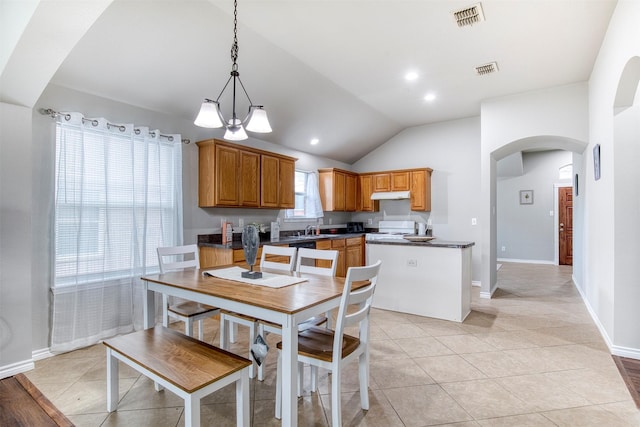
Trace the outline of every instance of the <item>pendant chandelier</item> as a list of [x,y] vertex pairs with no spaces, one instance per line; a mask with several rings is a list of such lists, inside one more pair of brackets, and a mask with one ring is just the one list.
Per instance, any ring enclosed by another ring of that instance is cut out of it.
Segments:
[[[267,116],[267,114],[262,105],[254,105],[249,96],[240,78],[237,62],[238,54],[237,27],[237,0],[234,0],[234,33],[233,42],[231,50],[232,68],[229,78],[215,101],[211,99],[205,98],[194,124],[200,127],[211,128],[220,128],[224,126],[226,130],[223,138],[229,140],[236,141],[248,139],[245,129],[252,132],[263,133],[268,133],[272,131]],[[233,79],[233,95],[232,114],[232,118],[227,120],[221,115],[219,99]],[[238,82],[249,102],[249,110],[247,115],[244,120],[240,120],[237,116],[236,111],[236,88]]]

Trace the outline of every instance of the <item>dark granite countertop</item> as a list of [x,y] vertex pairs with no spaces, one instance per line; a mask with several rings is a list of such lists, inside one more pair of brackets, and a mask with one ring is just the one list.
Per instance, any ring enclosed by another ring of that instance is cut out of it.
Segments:
[[435,239],[427,242],[414,242],[407,240],[385,240],[367,241],[367,244],[388,245],[411,246],[433,247],[452,248],[468,248],[474,246],[476,242],[465,242],[447,241]]
[[[323,234],[317,235],[299,236],[295,235],[291,236],[281,236],[278,241],[271,241],[269,233],[260,236],[260,246],[274,244],[287,245],[293,243],[301,243],[307,241],[315,241],[327,239],[340,239],[356,237],[361,237],[367,233],[362,232],[357,233]],[[222,244],[221,234],[198,235],[198,246],[203,247],[212,247],[226,249],[242,249],[241,237],[241,233],[234,233],[232,243]]]

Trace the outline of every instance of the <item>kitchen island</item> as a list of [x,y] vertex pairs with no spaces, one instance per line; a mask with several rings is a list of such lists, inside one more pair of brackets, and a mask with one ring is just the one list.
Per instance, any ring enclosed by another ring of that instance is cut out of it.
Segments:
[[372,307],[400,312],[458,322],[462,322],[470,312],[471,300],[471,284],[472,270],[471,253],[473,242],[449,242],[436,239],[428,242],[411,242],[401,238],[397,240],[366,241],[366,256],[367,264],[375,263],[379,258],[382,262]]

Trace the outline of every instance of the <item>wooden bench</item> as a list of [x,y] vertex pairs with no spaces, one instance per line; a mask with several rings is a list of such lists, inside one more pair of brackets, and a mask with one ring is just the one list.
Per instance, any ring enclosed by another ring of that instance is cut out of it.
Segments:
[[236,382],[236,404],[237,426],[250,426],[249,407],[249,360],[162,326],[157,326],[153,328],[115,337],[104,341],[107,352],[107,408],[109,412],[116,411],[119,399],[118,376],[118,360],[122,361],[147,377],[185,400],[185,426],[200,426],[200,400],[205,396],[231,383]]

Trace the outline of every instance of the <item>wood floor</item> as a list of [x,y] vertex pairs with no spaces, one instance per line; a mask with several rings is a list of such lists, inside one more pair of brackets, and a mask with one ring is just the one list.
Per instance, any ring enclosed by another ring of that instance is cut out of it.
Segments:
[[637,407],[640,408],[640,360],[633,359],[615,356],[613,358],[635,402]]
[[30,426],[46,427],[50,426],[55,427],[73,427],[72,423],[59,411],[55,407],[22,373],[18,375],[0,380],[0,426],[25,427]]

